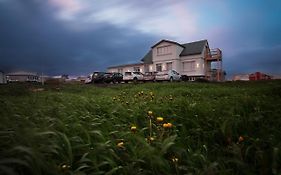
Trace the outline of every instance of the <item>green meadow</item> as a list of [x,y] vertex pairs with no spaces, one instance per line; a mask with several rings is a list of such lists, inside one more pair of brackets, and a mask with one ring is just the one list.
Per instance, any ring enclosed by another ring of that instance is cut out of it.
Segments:
[[44,86],[28,84],[12,84],[0,86],[0,174],[15,175],[48,175],[67,174],[72,175],[132,174],[136,175],[157,174],[161,175],[180,174],[205,174],[209,175],[218,174],[281,174],[281,81],[261,81],[257,82],[196,83],[157,83],[127,84],[99,86],[93,85],[62,85],[56,86],[48,85]]

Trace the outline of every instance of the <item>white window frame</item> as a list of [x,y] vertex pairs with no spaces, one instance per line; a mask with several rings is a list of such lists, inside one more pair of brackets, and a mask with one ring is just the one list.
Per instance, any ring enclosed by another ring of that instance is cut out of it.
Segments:
[[161,46],[156,48],[157,54],[158,55],[167,55],[172,54],[172,49],[171,45],[167,45],[165,46]]
[[[168,71],[173,69],[173,62],[166,62],[166,70]],[[168,64],[169,65],[170,63],[171,65],[170,70],[169,68]]]
[[[163,71],[162,67],[163,69],[162,63],[158,63],[157,65],[156,63],[156,70],[157,72],[162,72]],[[159,71],[157,67],[160,66],[160,71]]]
[[[196,61],[185,61],[183,62],[182,63],[182,70],[185,72],[192,72],[196,71],[196,67],[195,69],[196,64],[195,66]],[[188,69],[185,69],[184,63],[185,64],[190,64],[190,68],[189,66]]]

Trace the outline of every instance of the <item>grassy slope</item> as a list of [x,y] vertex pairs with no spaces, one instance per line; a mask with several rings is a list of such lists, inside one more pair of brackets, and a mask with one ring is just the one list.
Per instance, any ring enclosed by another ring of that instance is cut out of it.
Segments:
[[[45,91],[34,92],[30,89],[40,88],[35,86],[18,85],[0,86],[0,156],[0,174],[58,174],[175,174],[198,173],[233,174],[276,174],[281,172],[281,130],[281,121],[280,117],[281,109],[281,81],[276,81],[268,82],[208,84],[184,83],[159,83],[132,85],[122,85],[106,87],[96,87],[92,85],[68,85],[62,86],[58,89],[50,87],[44,87]],[[149,135],[149,120],[147,116],[147,111],[153,111],[153,120],[152,133],[154,140],[150,143],[147,139]],[[154,120],[159,116],[163,117],[165,122],[171,122],[174,126],[170,129],[164,128]],[[132,125],[138,126],[135,134],[129,130]],[[123,146],[116,146],[123,141]]]

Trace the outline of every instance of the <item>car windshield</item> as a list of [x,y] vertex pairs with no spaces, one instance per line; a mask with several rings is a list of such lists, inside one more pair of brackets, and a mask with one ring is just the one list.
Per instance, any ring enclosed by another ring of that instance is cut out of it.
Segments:
[[131,74],[131,72],[125,72],[125,76],[130,76]]
[[134,74],[140,75],[142,73],[138,72],[134,72]]

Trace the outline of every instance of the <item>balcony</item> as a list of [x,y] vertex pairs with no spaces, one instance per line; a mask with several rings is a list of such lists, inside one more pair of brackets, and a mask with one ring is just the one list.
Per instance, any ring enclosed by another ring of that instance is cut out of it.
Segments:
[[206,61],[221,61],[222,59],[222,51],[219,49],[218,48],[210,50],[210,52],[207,52],[206,55]]

